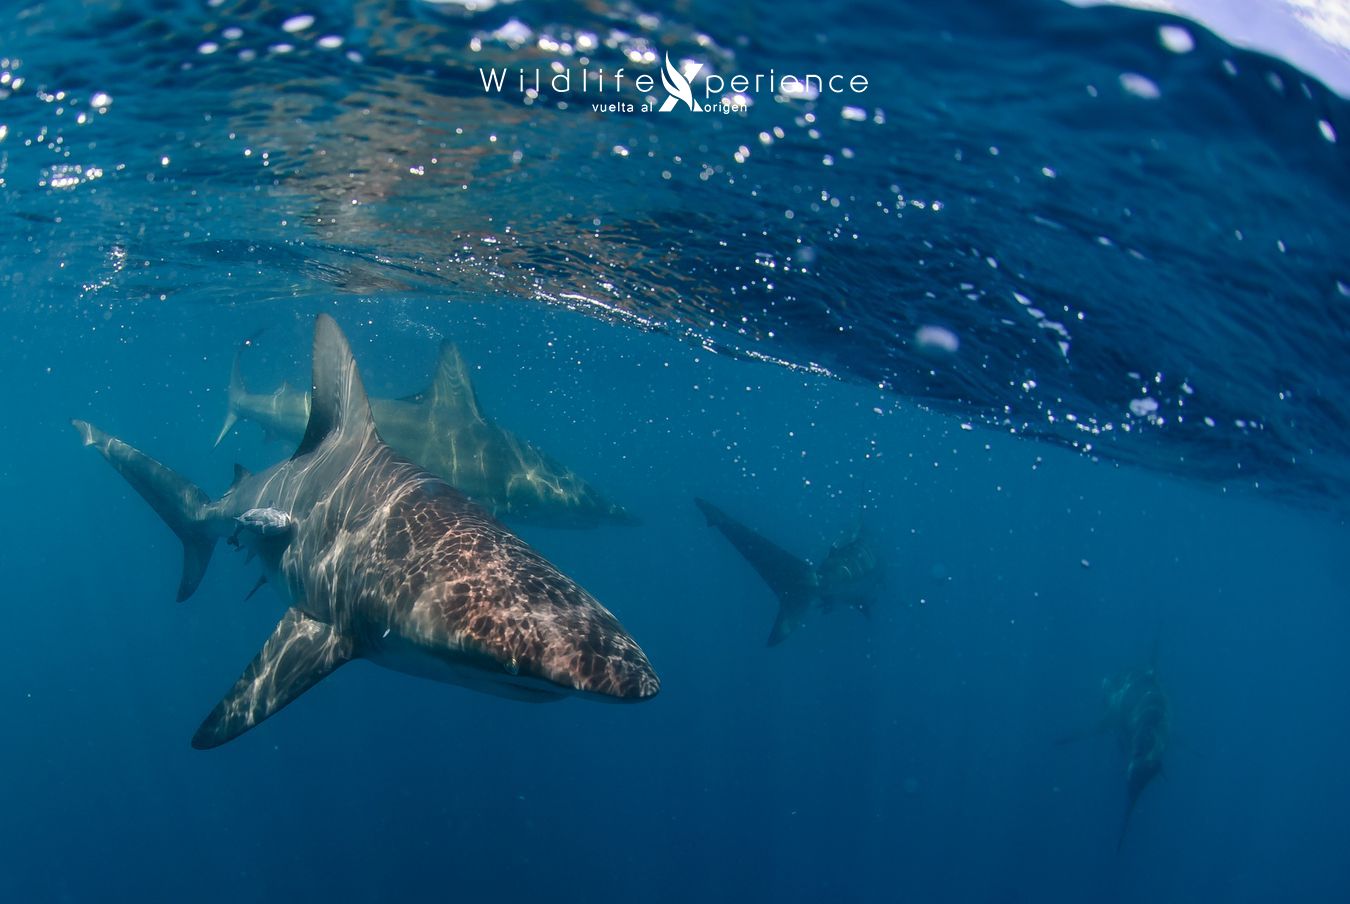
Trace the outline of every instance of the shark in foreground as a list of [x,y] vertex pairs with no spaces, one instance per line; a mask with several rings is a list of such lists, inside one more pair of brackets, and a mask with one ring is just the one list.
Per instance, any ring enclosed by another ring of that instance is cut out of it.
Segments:
[[[606,524],[636,524],[636,519],[569,468],[487,418],[478,400],[465,362],[455,345],[446,342],[441,348],[436,374],[429,390],[403,399],[370,399],[370,406],[379,434],[396,451],[461,490],[497,517],[556,527],[590,528]],[[298,442],[308,426],[311,395],[283,384],[272,393],[249,393],[241,376],[240,355],[236,354],[231,377],[227,417],[215,444],[219,444],[241,418],[261,424],[269,435]]]
[[833,544],[818,567],[794,556],[705,500],[696,497],[695,503],[707,519],[707,524],[718,529],[747,560],[779,598],[780,607],[768,639],[769,646],[778,645],[800,625],[813,607],[826,611],[838,606],[854,608],[868,615],[885,579],[882,563],[860,528]]
[[1170,705],[1158,679],[1155,665],[1152,660],[1147,667],[1128,671],[1103,682],[1105,713],[1099,724],[1090,731],[1060,739],[1060,745],[1106,732],[1113,734],[1126,758],[1126,807],[1117,842],[1117,851],[1123,845],[1134,809],[1142,792],[1162,771],[1162,759],[1167,747],[1170,728]]
[[656,695],[661,684],[644,653],[613,616],[589,594],[448,483],[399,456],[379,438],[349,344],[331,317],[318,317],[313,346],[313,402],[304,434],[294,456],[255,476],[237,467],[234,484],[214,503],[198,487],[127,444],[80,420],[73,423],[82,436],[120,472],[177,534],[184,546],[184,568],[177,599],[184,600],[196,591],[218,539],[246,549],[262,562],[265,577],[289,603],[288,611],[238,681],[200,725],[192,746],[207,749],[226,743],[271,716],[346,662],[362,657],[389,668],[521,700],[543,701],[574,693],[612,701],[641,701]]

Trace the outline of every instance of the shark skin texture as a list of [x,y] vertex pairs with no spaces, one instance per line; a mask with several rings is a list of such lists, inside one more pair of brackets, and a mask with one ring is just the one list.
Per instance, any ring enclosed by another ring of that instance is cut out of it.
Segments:
[[243,549],[262,563],[263,577],[290,606],[256,657],[196,731],[193,747],[219,747],[266,720],[345,663],[360,658],[396,670],[518,700],[545,702],[573,694],[616,703],[649,700],[659,692],[660,681],[641,648],[607,609],[460,491],[394,452],[380,437],[347,341],[331,317],[320,315],[314,332],[312,403],[303,437],[293,457],[255,475],[237,466],[233,486],[217,501],[161,463],[82,420],[72,422],[86,444],[100,453],[162,517],[184,544],[184,570],[177,594],[181,602],[196,590],[219,539]]

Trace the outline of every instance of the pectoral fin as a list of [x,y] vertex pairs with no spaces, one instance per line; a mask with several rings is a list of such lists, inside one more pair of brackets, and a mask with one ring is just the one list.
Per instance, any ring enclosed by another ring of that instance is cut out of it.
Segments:
[[206,718],[192,739],[192,746],[198,749],[208,749],[222,745],[255,726],[284,707],[352,657],[352,643],[332,627],[291,608],[285,615],[259,653],[246,669],[232,689]]

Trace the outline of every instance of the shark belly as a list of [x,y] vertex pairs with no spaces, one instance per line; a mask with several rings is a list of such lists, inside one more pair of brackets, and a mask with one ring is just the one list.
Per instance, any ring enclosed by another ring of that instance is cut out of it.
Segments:
[[409,675],[522,702],[553,702],[571,694],[572,690],[542,679],[508,673],[487,657],[470,653],[431,649],[391,631],[362,652],[362,657],[383,668]]

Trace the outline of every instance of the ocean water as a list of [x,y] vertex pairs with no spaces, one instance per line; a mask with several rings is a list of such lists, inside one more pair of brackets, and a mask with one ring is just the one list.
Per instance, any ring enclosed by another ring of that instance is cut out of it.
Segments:
[[[11,3],[0,16],[1,386],[10,387],[0,468],[7,632],[0,674],[7,743],[0,749],[0,899],[11,901],[533,900],[1022,901],[1341,901],[1350,896],[1347,548],[1350,489],[1350,109],[1343,98],[1285,62],[1231,47],[1199,25],[1155,13],[1027,0],[946,3],[246,2]],[[523,705],[354,662],[242,737],[210,752],[189,747],[193,731],[259,649],[286,606],[267,589],[245,601],[259,571],[222,545],[196,595],[175,605],[181,546],[133,490],[80,442],[68,419],[87,418],[220,495],[236,462],[261,470],[294,448],[243,422],[217,445],[236,348],[250,389],[307,384],[313,317],[322,312],[343,325],[372,396],[403,397],[429,385],[439,341],[458,343],[487,414],[581,474],[642,522],[577,531],[512,520],[507,525],[614,611],[662,677],[661,695],[637,706]],[[816,614],[779,646],[764,645],[778,604],[766,584],[694,507],[707,498],[795,554],[814,561],[862,523],[886,570],[868,617],[844,608]],[[558,70],[649,73],[658,106],[666,52],[702,100],[709,75],[840,73],[868,78],[864,94],[747,92],[747,112],[597,112],[584,92],[547,86]],[[1110,733],[1057,744],[1100,723],[1103,679],[1152,662],[1171,706],[1163,773],[1141,795],[1122,843],[1127,759]],[[483,89],[481,67],[533,72],[546,84],[536,95]]]

